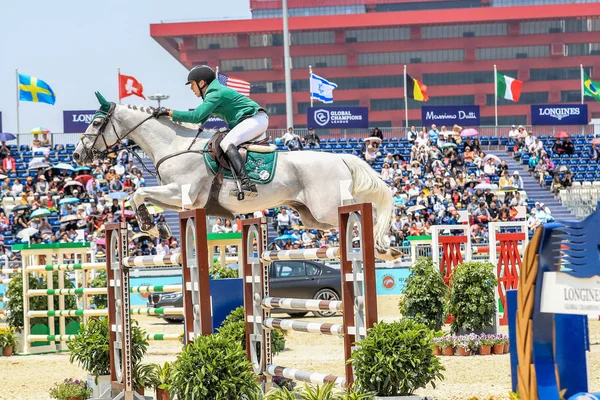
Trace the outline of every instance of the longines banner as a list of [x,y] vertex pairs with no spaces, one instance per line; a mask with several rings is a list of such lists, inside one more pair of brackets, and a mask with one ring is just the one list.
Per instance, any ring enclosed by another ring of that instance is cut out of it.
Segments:
[[68,111],[63,111],[63,127],[64,133],[81,133],[85,132],[88,126],[91,122],[94,115],[96,111],[92,110],[70,110]]
[[455,124],[465,127],[468,126],[476,126],[480,125],[480,107],[476,105],[466,105],[464,106],[422,106],[421,109],[423,126],[429,127],[430,125],[435,124],[439,126],[444,125],[451,127]]
[[307,127],[316,129],[323,128],[369,128],[368,115],[368,107],[309,107],[307,113]]
[[531,105],[531,121],[532,125],[586,125],[589,123],[588,116],[588,104],[547,104],[545,105]]

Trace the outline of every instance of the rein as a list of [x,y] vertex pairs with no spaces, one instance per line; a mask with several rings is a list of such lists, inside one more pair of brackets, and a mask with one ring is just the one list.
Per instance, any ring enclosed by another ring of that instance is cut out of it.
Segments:
[[[203,128],[199,128],[197,133],[193,140],[186,150],[177,152],[166,156],[162,158],[156,163],[155,172],[151,171],[145,164],[137,153],[133,150],[136,145],[123,145],[123,140],[127,138],[130,134],[146,122],[155,117],[150,115],[132,128],[127,133],[122,136],[119,135],[113,122],[112,117],[117,104],[110,102],[110,107],[108,112],[100,110],[96,112],[104,115],[102,124],[95,135],[83,133],[81,140],[86,136],[94,136],[93,142],[90,148],[82,147],[87,151],[91,151],[93,158],[105,158],[109,153],[124,150],[129,154],[135,157],[141,165],[144,170],[160,181],[159,167],[164,162],[171,158],[188,153],[193,153],[204,154],[207,150],[190,150],[196,142]],[[117,138],[117,142],[112,145],[108,145],[104,133],[109,121]],[[99,138],[102,138],[105,146],[105,150],[99,151],[95,149],[96,144]]]

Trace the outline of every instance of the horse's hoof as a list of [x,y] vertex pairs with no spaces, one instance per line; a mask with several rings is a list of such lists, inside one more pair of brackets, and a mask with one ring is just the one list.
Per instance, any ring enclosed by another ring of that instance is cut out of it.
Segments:
[[169,226],[166,222],[159,222],[156,227],[158,231],[160,240],[161,239],[168,239],[172,236],[172,232]]

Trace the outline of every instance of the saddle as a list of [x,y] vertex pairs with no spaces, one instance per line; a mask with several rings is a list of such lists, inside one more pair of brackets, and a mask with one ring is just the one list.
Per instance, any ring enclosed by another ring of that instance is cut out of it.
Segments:
[[[206,149],[212,159],[216,161],[221,169],[226,170],[232,170],[225,154],[220,145],[221,141],[229,131],[220,131],[215,133],[208,143]],[[269,139],[265,138],[258,141],[242,143],[239,147],[240,153],[245,164],[247,160],[247,152],[267,153],[271,153],[275,151],[276,147],[268,144]]]

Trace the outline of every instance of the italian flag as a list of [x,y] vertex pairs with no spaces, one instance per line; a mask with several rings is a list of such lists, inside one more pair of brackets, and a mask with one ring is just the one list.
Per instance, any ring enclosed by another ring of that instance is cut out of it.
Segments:
[[497,84],[496,88],[497,96],[505,99],[515,101],[513,102],[518,102],[520,97],[522,88],[523,82],[502,74],[496,72],[497,78]]

